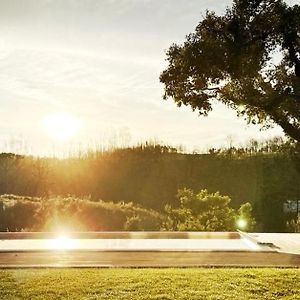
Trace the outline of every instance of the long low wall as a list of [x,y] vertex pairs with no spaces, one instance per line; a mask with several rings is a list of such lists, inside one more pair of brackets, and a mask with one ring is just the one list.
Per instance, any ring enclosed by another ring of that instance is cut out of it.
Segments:
[[0,232],[0,240],[15,239],[47,239],[56,238],[62,235],[69,238],[84,239],[240,239],[240,234],[237,232],[72,232],[68,233],[46,232]]
[[300,255],[294,255],[284,254],[273,252],[210,252],[139,252],[134,251],[130,252],[100,252],[96,251],[82,252],[42,252],[0,253],[0,268],[29,268],[36,267],[40,268],[45,267],[93,267],[165,267],[300,267]]

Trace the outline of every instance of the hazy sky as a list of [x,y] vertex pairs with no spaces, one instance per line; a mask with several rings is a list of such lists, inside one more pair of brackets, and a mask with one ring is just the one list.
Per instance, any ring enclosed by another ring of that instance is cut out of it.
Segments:
[[[249,126],[232,111],[220,105],[206,118],[198,117],[197,113],[186,107],[178,108],[172,100],[162,101],[163,87],[159,82],[159,74],[166,67],[165,50],[174,42],[182,42],[187,34],[193,31],[207,9],[221,13],[232,1],[206,0],[55,0],[8,0],[0,2],[0,151],[29,151],[40,154],[53,151],[60,147],[60,143],[48,135],[43,125],[43,119],[51,113],[65,112],[80,120],[81,130],[67,143],[102,144],[115,142],[124,143],[155,139],[174,145],[183,144],[189,150],[228,144],[229,136],[241,144],[251,138],[261,139],[282,134],[279,128],[261,132],[258,126]],[[294,4],[300,1],[287,1]]]

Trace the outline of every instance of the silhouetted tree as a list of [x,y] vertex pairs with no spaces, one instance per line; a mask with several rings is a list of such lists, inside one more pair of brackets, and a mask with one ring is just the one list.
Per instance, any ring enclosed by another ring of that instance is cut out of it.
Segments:
[[218,16],[213,12],[207,12],[205,17],[196,28],[195,32],[188,35],[183,45],[172,44],[167,53],[169,67],[161,73],[160,80],[165,86],[165,93],[164,98],[172,97],[178,106],[185,105],[191,106],[193,110],[199,111],[200,115],[207,115],[212,108],[213,101],[217,100],[236,110],[238,115],[244,116],[251,123],[260,123],[268,127],[275,123],[282,127],[285,133],[296,141],[300,142],[300,6],[296,5],[291,8],[281,0],[234,0],[232,8],[228,8],[223,16]]

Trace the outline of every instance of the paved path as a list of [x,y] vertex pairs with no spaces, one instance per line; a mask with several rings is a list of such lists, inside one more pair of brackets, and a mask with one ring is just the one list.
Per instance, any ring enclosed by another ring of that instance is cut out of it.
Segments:
[[273,244],[277,250],[277,251],[286,253],[299,254],[300,256],[300,233],[253,233],[249,235],[254,238],[259,244]]

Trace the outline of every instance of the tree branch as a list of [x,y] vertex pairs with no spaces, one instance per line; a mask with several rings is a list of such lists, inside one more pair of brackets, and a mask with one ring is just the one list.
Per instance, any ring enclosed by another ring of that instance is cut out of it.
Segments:
[[282,127],[285,132],[286,133],[291,137],[297,141],[300,141],[300,128],[293,125],[286,120],[280,117],[275,114],[272,117],[274,121]]

